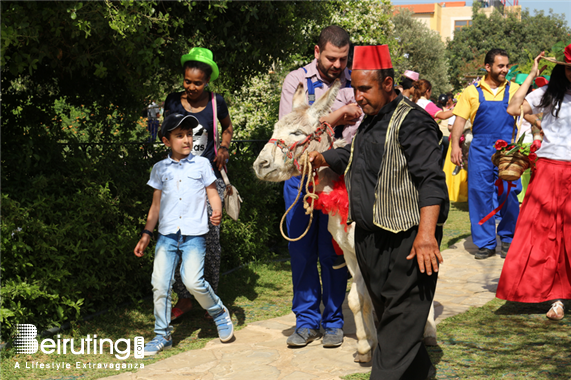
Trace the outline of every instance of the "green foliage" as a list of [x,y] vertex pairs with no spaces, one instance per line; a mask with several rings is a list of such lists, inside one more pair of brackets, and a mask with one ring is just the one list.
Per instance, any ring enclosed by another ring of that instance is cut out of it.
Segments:
[[468,66],[483,65],[483,56],[493,48],[501,48],[506,50],[510,57],[510,64],[526,64],[529,52],[534,57],[542,51],[550,51],[552,46],[560,41],[566,41],[570,32],[563,15],[553,14],[545,15],[542,10],[531,16],[528,10],[522,10],[520,20],[515,13],[508,13],[502,15],[497,9],[488,17],[479,11],[479,3],[474,2],[473,14],[472,18],[473,22],[471,27],[455,31],[454,38],[448,42],[447,50],[450,66],[449,74],[453,85],[457,88],[462,87],[465,82],[464,75],[469,73]]
[[[309,53],[311,48],[301,30],[305,28],[308,19],[320,20],[324,4],[317,2],[239,2],[219,1],[215,2],[169,1],[119,2],[22,2],[2,1],[2,64],[14,77],[25,73],[42,75],[48,80],[55,78],[73,80],[75,89],[66,89],[100,96],[125,97],[140,104],[145,96],[153,93],[155,98],[169,92],[174,83],[180,82],[180,56],[194,46],[208,47],[213,51],[215,60],[219,65],[225,87],[232,89],[238,88],[246,77],[267,68],[272,59],[300,52]],[[76,86],[82,81],[90,86]]]
[[138,260],[132,251],[140,235],[140,222],[146,214],[151,196],[150,191],[143,191],[151,162],[164,155],[164,151],[152,151],[153,160],[145,156],[139,146],[83,146],[75,144],[62,149],[60,155],[66,157],[55,160],[62,163],[49,171],[41,161],[35,162],[38,172],[28,171],[28,181],[10,181],[2,196],[1,250],[3,254],[2,277],[2,339],[8,339],[16,323],[33,323],[41,330],[75,320],[79,317],[129,300],[140,298],[150,293],[150,274],[152,270],[152,254]]
[[392,51],[397,43],[392,37],[394,32],[394,26],[391,20],[392,7],[390,1],[386,0],[375,0],[371,1],[331,1],[329,4],[331,15],[319,29],[332,24],[338,25],[346,30],[349,34],[352,42],[357,45],[367,45],[388,44]]
[[393,21],[395,28],[394,34],[399,42],[396,48],[396,55],[403,58],[397,64],[393,64],[398,79],[406,70],[412,70],[420,73],[420,78],[429,80],[433,88],[433,95],[437,97],[439,94],[448,93],[451,89],[448,78],[448,62],[446,58],[446,47],[437,32],[431,30],[422,22],[414,19],[410,11],[403,9],[393,17]]
[[279,111],[279,104],[281,96],[281,87],[284,79],[288,72],[281,63],[275,63],[270,72],[261,74],[248,78],[245,83],[244,87],[234,93],[229,108],[229,110],[234,128],[234,138],[243,140],[254,139],[266,140],[270,138],[274,125],[278,121]]
[[282,190],[284,184],[260,181],[255,176],[252,169],[252,165],[257,156],[257,150],[251,148],[243,149],[240,154],[235,156],[229,166],[229,176],[232,183],[238,189],[243,200],[239,221],[234,221],[229,218],[224,218],[221,231],[222,257],[222,272],[250,262],[266,260],[273,256],[270,248],[283,241],[279,231],[279,221],[285,210]]

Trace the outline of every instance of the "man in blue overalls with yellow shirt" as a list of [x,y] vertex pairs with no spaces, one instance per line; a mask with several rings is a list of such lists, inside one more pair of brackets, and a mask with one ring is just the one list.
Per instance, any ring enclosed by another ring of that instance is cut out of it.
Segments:
[[[480,226],[479,222],[494,209],[496,204],[502,204],[506,198],[508,183],[504,181],[502,194],[496,194],[499,188],[495,186],[499,171],[490,160],[496,150],[494,145],[498,138],[510,142],[515,118],[507,113],[507,107],[510,99],[520,86],[506,81],[505,77],[509,70],[509,57],[504,49],[492,49],[486,54],[485,61],[486,76],[479,82],[466,88],[454,110],[456,118],[451,135],[451,162],[459,166],[462,162],[460,140],[467,119],[471,118],[473,137],[468,158],[468,199],[472,238],[479,250],[475,255],[475,259],[483,259],[495,255],[496,245],[496,229],[495,218],[491,218]],[[513,182],[515,187],[510,191],[506,202],[498,214],[501,220],[497,227],[497,233],[501,240],[501,255],[504,259],[513,238],[519,210],[518,194],[521,190],[521,181]]]

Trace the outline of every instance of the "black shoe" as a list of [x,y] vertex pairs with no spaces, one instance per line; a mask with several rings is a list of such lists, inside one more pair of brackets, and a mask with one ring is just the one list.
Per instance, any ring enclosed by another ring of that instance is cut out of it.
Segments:
[[340,269],[346,266],[346,262],[344,256],[345,255],[338,255],[335,261],[332,266],[333,269]]
[[478,252],[475,253],[475,259],[485,259],[487,258],[495,255],[495,250],[485,248],[481,248]]
[[503,242],[501,244],[501,250],[500,254],[501,258],[505,259],[507,255],[509,249],[511,245],[511,243]]
[[288,336],[287,342],[288,346],[297,347],[303,347],[305,346],[314,340],[320,337],[320,334],[318,330],[311,329],[307,328],[297,328],[293,334],[289,338]]
[[434,366],[432,364],[431,366],[426,379],[434,379],[436,375],[436,370]]
[[324,347],[337,347],[343,344],[343,330],[339,328],[326,328],[325,331],[323,338],[322,343]]

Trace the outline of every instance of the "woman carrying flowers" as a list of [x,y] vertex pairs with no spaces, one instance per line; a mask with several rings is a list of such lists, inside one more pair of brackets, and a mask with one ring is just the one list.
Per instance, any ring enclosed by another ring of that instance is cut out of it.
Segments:
[[564,306],[562,300],[571,298],[571,87],[571,44],[564,49],[564,62],[546,58],[557,63],[553,71],[549,84],[525,96],[529,87],[538,73],[539,60],[543,58],[543,52],[536,58],[531,73],[509,103],[508,112],[514,116],[520,113],[520,105],[526,114],[536,114],[544,111],[543,122],[535,120],[533,124],[543,130],[543,142],[541,142],[539,129],[534,130],[534,141],[530,148],[532,156],[535,151],[538,159],[521,210],[512,244],[504,264],[497,292],[497,298],[513,301],[531,303],[554,301],[546,316],[550,319],[559,320],[564,317]]

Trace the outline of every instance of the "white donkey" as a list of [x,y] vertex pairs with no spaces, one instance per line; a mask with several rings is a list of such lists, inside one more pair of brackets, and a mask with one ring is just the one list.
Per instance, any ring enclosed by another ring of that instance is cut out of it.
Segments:
[[[343,139],[335,141],[331,128],[319,122],[320,117],[328,114],[340,88],[340,83],[337,79],[332,87],[317,101],[310,107],[306,102],[303,84],[299,83],[293,98],[293,110],[276,123],[272,138],[260,153],[253,165],[258,178],[265,181],[280,182],[301,174],[297,161],[305,151],[317,151],[322,152],[332,147],[336,148],[346,145]],[[378,344],[372,303],[357,262],[354,243],[354,224],[347,226],[341,223],[340,212],[330,212],[328,226],[329,231],[344,253],[348,269],[354,279],[348,297],[349,306],[354,315],[358,343],[355,361],[365,363],[371,361],[373,348]],[[316,193],[330,193],[333,189],[334,183],[340,177],[329,168],[321,168],[318,172],[318,184],[315,189]],[[434,312],[432,307],[425,327],[424,340],[426,344],[436,345],[436,326],[434,322]]]

